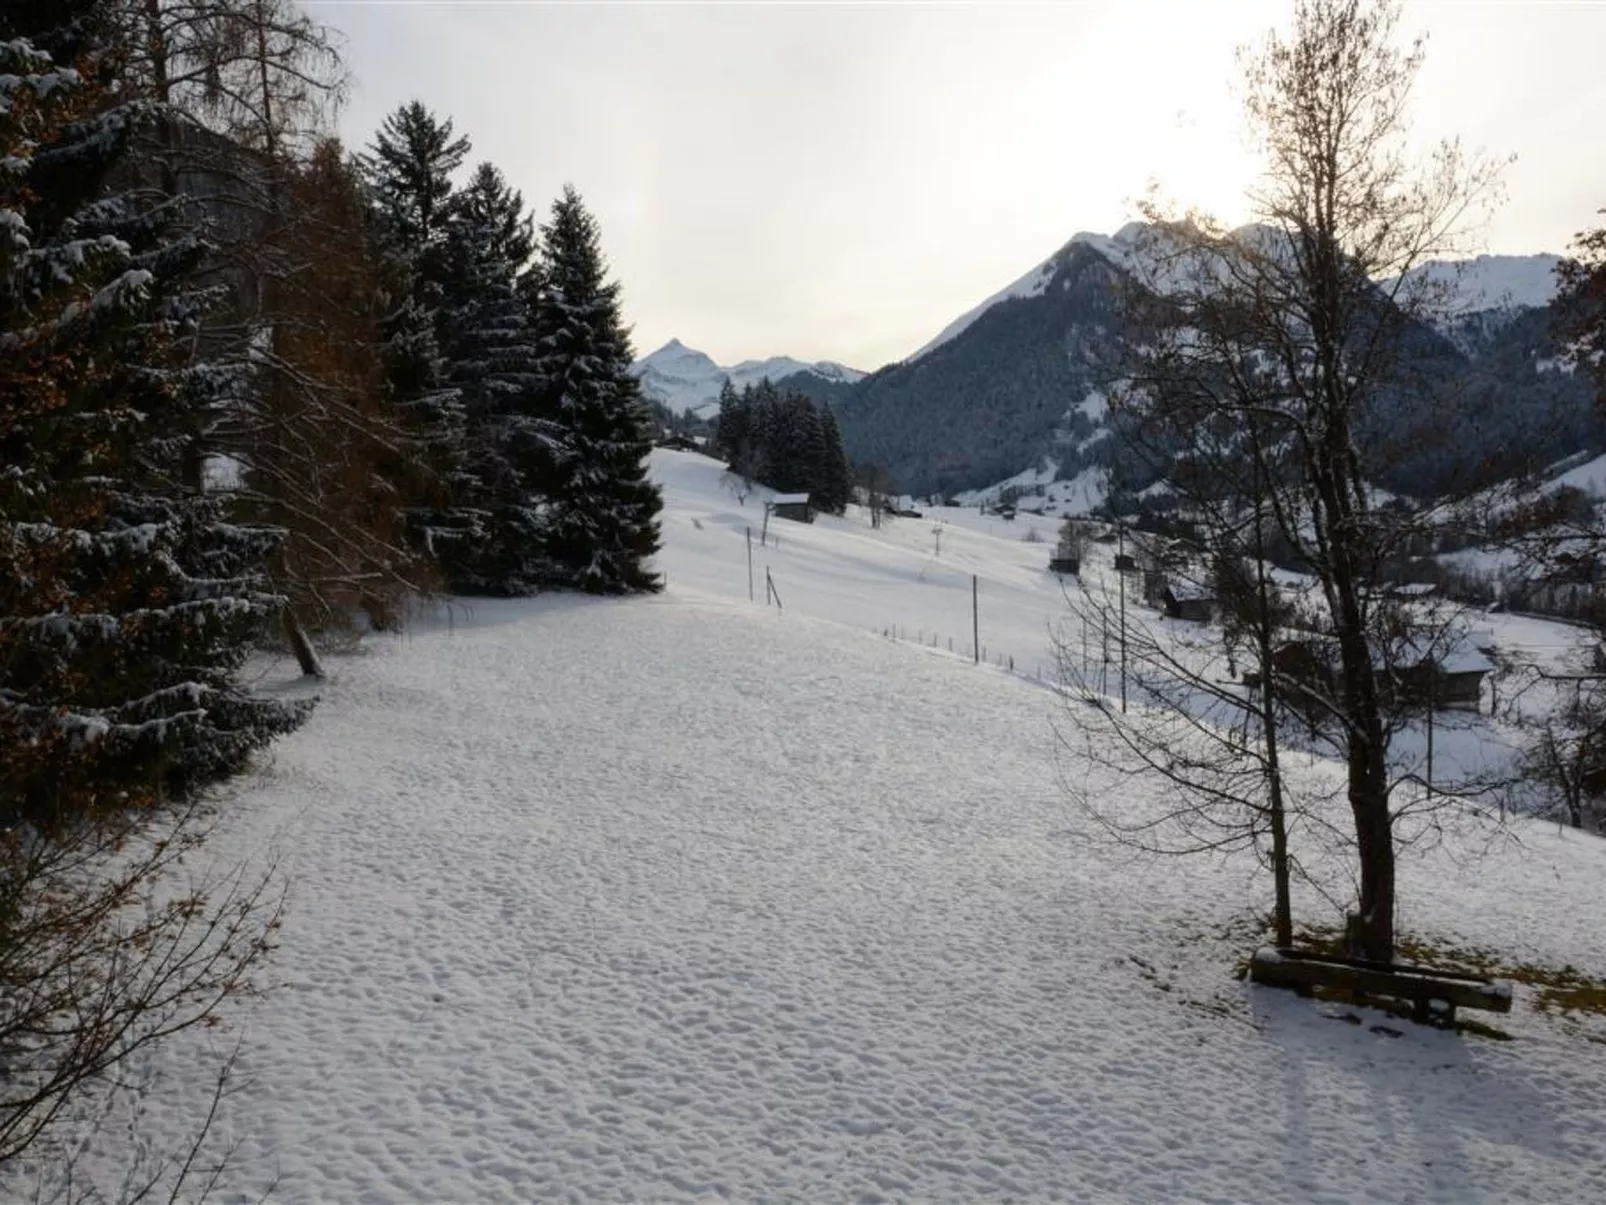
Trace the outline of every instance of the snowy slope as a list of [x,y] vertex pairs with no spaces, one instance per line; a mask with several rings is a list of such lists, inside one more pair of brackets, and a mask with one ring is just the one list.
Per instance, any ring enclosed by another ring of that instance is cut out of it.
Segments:
[[830,361],[809,363],[783,356],[760,360],[746,360],[730,367],[722,367],[706,354],[690,348],[676,339],[637,361],[631,371],[641,380],[644,393],[678,412],[694,411],[707,415],[717,412],[717,397],[727,378],[739,389],[757,383],[764,378],[777,382],[799,373],[808,373],[826,380],[850,383],[861,378],[864,373]]
[[[1052,692],[965,656],[973,572],[990,660],[1007,645],[1019,668],[1042,651],[1060,587],[1022,528],[958,510],[871,530],[861,516],[775,526],[754,550],[758,603],[748,602],[747,529],[762,525],[755,499],[739,507],[705,457],[659,451],[668,592],[653,600],[474,602],[339,662],[321,708],[230,801],[209,853],[224,860],[280,858],[292,888],[270,991],[234,1033],[189,1032],[131,1069],[129,1095],[88,1141],[82,1174],[114,1186],[137,1151],[131,1131],[163,1151],[185,1141],[207,1112],[212,1068],[237,1037],[243,1050],[215,1137],[233,1152],[216,1199],[308,1201],[1215,1201],[1436,1202],[1606,1200],[1606,1156],[1597,1121],[1606,1061],[1580,1026],[1537,1014],[1520,989],[1507,1043],[1433,1031],[1241,984],[1229,971],[1252,942],[1266,882],[1248,858],[1146,861],[1102,844],[1063,795],[1061,775],[1087,781],[1090,768],[1055,756]],[[1493,845],[1453,826],[1401,867],[1405,926],[1595,973],[1606,971],[1606,845],[1534,824]],[[1164,805],[1125,781],[1090,783],[1137,814]],[[768,569],[786,609],[762,605]],[[1332,909],[1305,895],[1301,914],[1328,919]],[[908,628],[907,643],[880,638],[887,624]]]
[[1601,455],[1587,460],[1555,476],[1544,486],[1547,490],[1570,486],[1583,490],[1597,500],[1606,498],[1606,455]]
[[906,364],[912,362],[963,333],[988,310],[1005,301],[1039,296],[1048,288],[1065,253],[1070,247],[1084,244],[1092,247],[1119,266],[1127,266],[1132,260],[1142,233],[1147,227],[1142,223],[1130,223],[1112,236],[1088,232],[1078,233],[1062,248],[1019,278],[961,315],[946,326],[932,339],[905,359]]
[[1555,298],[1557,287],[1555,271],[1561,257],[1551,254],[1524,255],[1481,255],[1466,261],[1434,261],[1412,271],[1411,277],[1429,282],[1435,290],[1444,289],[1445,308],[1450,315],[1457,316],[1492,309],[1511,309],[1546,306]]

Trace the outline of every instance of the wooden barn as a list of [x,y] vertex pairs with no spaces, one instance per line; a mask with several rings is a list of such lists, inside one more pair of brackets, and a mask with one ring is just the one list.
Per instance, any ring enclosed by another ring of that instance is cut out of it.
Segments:
[[1051,572],[1063,575],[1079,576],[1080,560],[1077,556],[1059,555],[1051,558],[1049,562],[1049,568]]
[[1160,602],[1168,617],[1199,623],[1209,623],[1213,618],[1217,601],[1213,590],[1200,584],[1183,582],[1174,582],[1166,585],[1160,595]]
[[789,494],[776,494],[767,504],[769,512],[776,517],[804,523],[813,523],[815,516],[815,510],[807,493],[793,493]]

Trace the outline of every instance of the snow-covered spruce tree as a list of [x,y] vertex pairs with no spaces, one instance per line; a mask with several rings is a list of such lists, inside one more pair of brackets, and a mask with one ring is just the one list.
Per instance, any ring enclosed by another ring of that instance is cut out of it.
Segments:
[[607,281],[597,224],[571,186],[553,205],[550,222],[542,227],[541,277],[536,314],[546,415],[565,430],[565,446],[557,452],[552,470],[548,549],[558,583],[596,593],[657,591],[663,583],[645,564],[659,547],[658,513],[662,510],[661,492],[646,476],[651,426],[636,378],[629,372],[633,352],[619,312],[619,284]]
[[415,100],[388,115],[361,162],[370,194],[376,242],[383,257],[382,273],[389,286],[390,306],[383,322],[386,404],[406,432],[414,451],[412,471],[401,479],[399,503],[413,535],[436,559],[452,559],[454,545],[472,545],[482,538],[481,516],[460,500],[472,484],[467,464],[467,427],[462,394],[447,380],[449,369],[442,350],[441,315],[449,274],[448,234],[455,201],[451,177],[471,151],[469,139],[454,137],[451,120],[441,119]]
[[825,446],[824,460],[820,467],[817,491],[824,507],[837,515],[843,513],[852,496],[852,475],[837,422],[829,404],[821,404],[821,425]]
[[97,5],[81,2],[50,7],[48,28],[22,28],[23,11],[0,17],[9,65],[0,75],[6,103],[0,114],[0,153],[10,167],[0,178],[0,666],[0,792],[8,821],[48,829],[87,813],[155,800],[236,770],[250,753],[300,722],[306,707],[251,697],[232,677],[283,601],[261,589],[261,569],[278,535],[224,524],[215,504],[178,485],[187,412],[211,385],[182,367],[177,343],[195,316],[181,276],[195,262],[194,246],[162,242],[159,221],[103,187],[140,116],[139,108],[108,102],[93,76],[76,79],[55,69],[17,35],[29,34],[87,70],[112,72],[95,41]]
[[526,274],[534,248],[533,225],[520,197],[492,164],[484,163],[460,193],[449,224],[447,285],[440,317],[448,381],[462,396],[466,422],[467,475],[462,499],[481,516],[482,538],[442,551],[449,585],[459,592],[510,595],[533,594],[551,575],[544,548],[546,507],[543,489],[557,450],[564,446],[563,432],[542,415],[540,363],[533,320],[536,288]]
[[787,493],[800,492],[816,493],[826,450],[818,413],[812,401],[802,394],[788,390],[779,392],[775,412],[775,426],[776,450],[774,487]]
[[[266,879],[245,874],[213,891],[178,888],[167,874],[206,834],[198,804],[154,807],[237,767],[249,753],[300,721],[306,706],[253,699],[231,677],[279,602],[256,587],[273,535],[222,525],[211,505],[171,485],[193,381],[173,368],[173,345],[190,320],[174,286],[194,257],[192,247],[161,242],[159,221],[103,187],[144,113],[108,94],[119,67],[108,52],[106,11],[97,0],[49,0],[0,8],[0,1174],[0,1196],[34,1196],[33,1187],[6,1182],[18,1156],[51,1155],[52,1127],[106,1087],[108,1071],[141,1047],[215,1017],[224,1002],[246,991],[274,926],[278,907]],[[194,1162],[181,1154],[163,1191],[177,1192]]]
[[198,412],[190,458],[193,486],[226,485],[231,508],[252,520],[283,527],[288,535],[272,566],[274,586],[290,598],[283,626],[306,673],[322,673],[307,631],[349,633],[359,613],[378,624],[392,623],[420,583],[416,553],[397,538],[399,523],[386,470],[411,459],[390,451],[400,440],[376,396],[378,347],[373,336],[373,259],[360,227],[367,214],[336,146],[317,141],[330,124],[345,78],[335,33],[303,14],[296,0],[107,0],[123,69],[119,80],[127,95],[152,102],[157,116],[137,148],[141,184],[165,197],[208,248],[205,281],[220,292],[194,339],[195,355],[239,384],[210,412]]

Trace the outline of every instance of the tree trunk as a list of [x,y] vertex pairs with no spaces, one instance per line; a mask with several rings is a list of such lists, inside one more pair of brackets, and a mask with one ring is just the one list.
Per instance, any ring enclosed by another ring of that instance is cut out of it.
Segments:
[[1274,924],[1276,946],[1285,947],[1293,945],[1289,862],[1285,805],[1280,768],[1275,685],[1273,677],[1271,601],[1263,547],[1259,538],[1261,519],[1257,498],[1256,516],[1258,612],[1256,633],[1260,660],[1261,720],[1267,776],[1269,820],[1271,830],[1274,885]]
[[1374,961],[1392,962],[1394,953],[1395,856],[1381,725],[1374,711],[1364,737],[1351,735],[1349,758],[1349,798],[1355,823],[1360,869],[1359,915],[1363,957]]
[[284,632],[304,676],[321,680],[325,679],[326,675],[313,645],[305,630],[300,623],[291,606],[285,605],[282,614],[282,624]]

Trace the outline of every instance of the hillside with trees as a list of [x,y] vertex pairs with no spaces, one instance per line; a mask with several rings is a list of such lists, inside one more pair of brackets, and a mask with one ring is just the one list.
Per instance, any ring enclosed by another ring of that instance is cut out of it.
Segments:
[[721,392],[719,412],[714,429],[713,450],[725,458],[732,473],[745,482],[762,484],[782,493],[808,493],[816,508],[841,515],[852,497],[853,479],[833,410],[828,403],[817,403],[799,390],[764,379],[739,391],[727,380]]
[[[917,494],[947,494],[991,485],[1050,459],[1064,481],[1086,468],[1117,469],[1137,491],[1151,482],[1134,478],[1141,467],[1121,460],[1120,440],[1109,441],[1102,403],[1119,374],[1118,348],[1143,334],[1126,323],[1125,293],[1148,289],[1137,248],[1166,236],[1161,229],[1134,223],[1118,240],[1079,235],[1044,263],[1042,291],[998,301],[953,337],[849,385],[798,377],[794,386],[835,405],[850,458],[884,463],[904,489]],[[1582,449],[1606,451],[1606,428],[1580,376],[1557,369],[1565,351],[1554,333],[1556,306],[1496,309],[1451,315],[1434,305],[1409,315],[1415,373],[1392,390],[1393,401],[1372,415],[1361,435],[1375,450],[1394,449],[1375,484],[1421,499],[1487,484],[1555,462]]]

